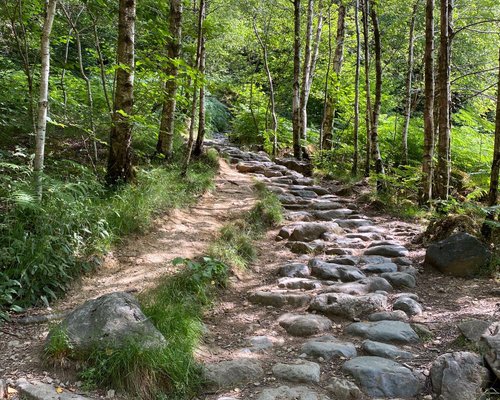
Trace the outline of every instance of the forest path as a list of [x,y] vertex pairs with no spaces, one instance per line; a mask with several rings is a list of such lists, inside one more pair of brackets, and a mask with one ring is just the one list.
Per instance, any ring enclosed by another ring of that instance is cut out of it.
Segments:
[[[423,226],[373,211],[360,201],[367,186],[358,185],[348,190],[337,183],[322,183],[321,187],[313,180],[294,170],[303,167],[293,161],[284,166],[270,161],[266,156],[215,143],[216,147],[237,169],[222,161],[220,173],[215,182],[216,189],[205,194],[195,206],[159,218],[150,234],[131,237],[117,248],[97,273],[84,279],[54,308],[58,311],[69,310],[89,299],[114,291],[140,291],[153,286],[160,276],[175,272],[170,261],[176,257],[192,257],[204,254],[220,227],[250,209],[256,200],[252,188],[254,181],[259,180],[278,196],[285,209],[285,222],[279,229],[271,230],[257,242],[258,256],[243,276],[231,278],[231,284],[204,318],[206,332],[196,357],[205,367],[212,386],[206,386],[198,400],[313,400],[391,398],[430,399],[431,389],[429,377],[431,366],[438,356],[453,352],[473,349],[472,344],[459,339],[458,323],[470,318],[486,321],[499,320],[497,281],[485,279],[470,280],[448,277],[423,268],[424,248],[411,242]],[[53,385],[63,383],[78,391],[74,376],[44,371],[40,356],[49,325],[45,323],[27,326],[11,323],[0,329],[0,378],[40,380]]]

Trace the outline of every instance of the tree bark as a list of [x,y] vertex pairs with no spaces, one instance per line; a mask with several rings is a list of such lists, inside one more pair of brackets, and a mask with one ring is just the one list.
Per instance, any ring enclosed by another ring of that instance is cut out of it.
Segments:
[[301,23],[301,0],[294,0],[294,49],[293,88],[292,111],[293,142],[293,149],[294,157],[298,159],[302,159],[301,142],[301,136],[300,132],[301,128],[300,121],[300,70],[301,46],[301,38],[300,33]]
[[307,135],[307,107],[306,94],[308,82],[310,74],[312,60],[311,43],[312,43],[313,27],[314,0],[308,0],[307,19],[305,39],[304,58],[303,62],[301,83],[300,90],[300,126],[299,130],[301,139],[305,139]]
[[414,63],[414,58],[415,24],[420,0],[416,0],[410,21],[409,32],[409,37],[407,73],[405,88],[405,100],[404,123],[402,135],[402,165],[408,165],[408,133],[411,115],[411,93],[413,73]]
[[[206,66],[206,38],[202,23],[201,29],[199,33],[201,42],[200,54],[199,63],[199,72],[203,79],[201,86],[200,84],[199,99],[199,106],[198,129],[196,141],[193,151],[193,155],[198,157],[202,154],[203,150],[203,146],[206,130],[206,121],[205,98],[205,90],[204,77]],[[204,1],[203,22],[207,12],[207,0]]]
[[371,131],[372,157],[375,163],[375,171],[379,176],[377,182],[377,190],[380,191],[384,189],[384,183],[379,177],[384,174],[384,169],[379,146],[378,133],[379,118],[381,106],[382,88],[382,78],[381,41],[378,17],[374,4],[372,2],[371,7],[371,17],[373,26],[374,40],[375,62],[376,77],[375,84],[375,99],[373,109],[373,113]]
[[50,69],[50,38],[57,5],[57,0],[48,0],[46,3],[45,14],[41,42],[41,63],[40,86],[37,124],[36,135],[36,143],[34,163],[35,188],[38,197],[41,201],[42,193],[42,174],[44,167],[44,162],[45,144],[47,120],[48,106],[48,92]]
[[434,164],[433,160],[434,154],[434,104],[435,96],[434,57],[434,0],[426,0],[426,22],[425,45],[425,55],[424,59],[425,69],[425,83],[424,128],[424,145],[422,169],[422,204],[429,202],[432,198],[433,174]]
[[358,166],[359,144],[358,145],[359,137],[359,101],[360,67],[361,49],[360,34],[359,19],[358,15],[359,9],[359,0],[355,0],[355,17],[356,39],[356,58],[355,81],[355,89],[354,112],[354,120],[353,145],[354,149],[353,153],[353,157],[352,174],[356,175],[358,170]]
[[[270,94],[269,95],[271,110],[272,123],[271,127],[273,134],[273,148],[272,152],[273,156],[277,156],[277,150],[278,144],[277,137],[278,121],[276,111],[274,84],[272,76],[269,65],[267,42],[267,28],[266,33],[265,40],[262,39],[259,33],[256,24],[255,17],[254,15],[253,22],[253,26],[254,32],[261,48],[263,55],[264,66],[266,73],[268,81]],[[266,126],[267,124],[267,116],[266,118]]]
[[[498,188],[500,168],[500,68],[499,69],[498,79],[497,94],[496,121],[495,128],[495,137],[493,158],[491,170],[490,185],[488,200],[488,205],[493,206],[497,204],[498,192]],[[500,67],[500,48],[499,49],[499,66]]]
[[176,105],[176,97],[178,86],[177,78],[178,76],[178,61],[181,52],[182,30],[182,19],[183,5],[182,0],[170,0],[170,7],[169,24],[170,36],[167,41],[167,48],[168,66],[164,69],[165,78],[164,89],[165,93],[157,145],[157,153],[163,155],[167,161],[172,157],[174,132],[174,128]]
[[204,19],[205,21],[206,7],[205,0],[200,0],[198,14],[198,29],[197,47],[195,65],[197,72],[193,85],[193,94],[191,106],[189,136],[186,151],[186,155],[183,168],[182,175],[186,175],[191,158],[194,140],[194,134],[196,115],[198,92],[198,83],[200,72],[200,67],[202,48],[203,45],[202,40],[202,34]]
[[441,0],[441,27],[438,82],[439,92],[439,130],[438,134],[439,138],[438,149],[438,160],[436,172],[436,194],[438,199],[447,200],[449,193],[449,185],[451,170],[450,145],[451,128],[450,113],[451,96],[450,83],[451,39],[453,0]]
[[368,0],[362,0],[362,18],[363,22],[364,54],[365,83],[366,101],[366,112],[365,116],[366,136],[366,148],[365,169],[364,173],[367,178],[370,174],[371,154],[372,150],[371,137],[372,113],[370,78],[370,69],[369,34],[368,26],[369,4]]
[[130,182],[134,177],[134,171],[132,165],[132,153],[131,149],[132,129],[131,117],[133,112],[134,98],[134,76],[135,34],[136,0],[119,0],[119,13],[117,59],[116,86],[114,99],[113,124],[110,135],[108,166],[106,180],[109,185]]
[[340,4],[338,10],[336,41],[336,47],[332,66],[334,77],[335,86],[327,95],[322,125],[323,139],[322,148],[328,150],[332,148],[333,133],[333,125],[336,108],[336,103],[340,87],[340,76],[343,63],[344,50],[345,34],[346,22],[345,24],[346,9],[344,5]]

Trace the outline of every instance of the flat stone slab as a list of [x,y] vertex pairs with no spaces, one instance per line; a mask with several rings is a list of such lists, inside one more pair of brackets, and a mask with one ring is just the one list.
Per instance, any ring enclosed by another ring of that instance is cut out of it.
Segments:
[[279,324],[287,331],[287,333],[293,336],[304,337],[315,335],[330,330],[332,327],[332,321],[326,317],[312,314],[294,314],[288,313],[281,316],[278,320]]
[[54,386],[37,381],[28,381],[25,379],[19,379],[16,383],[16,387],[23,398],[27,398],[33,400],[92,400],[91,398],[72,393],[62,388],[62,392],[59,394]]
[[371,294],[356,296],[343,293],[328,293],[316,296],[310,304],[310,309],[329,315],[334,315],[352,319],[367,315],[377,311],[381,311],[387,307],[387,297],[381,294]]
[[373,221],[366,219],[339,219],[334,221],[342,228],[345,228],[354,229],[365,226],[369,226],[373,225]]
[[258,400],[330,400],[330,398],[326,396],[317,393],[313,390],[307,387],[302,386],[296,387],[281,386],[277,388],[265,388],[257,399]]
[[363,279],[367,276],[355,266],[334,264],[315,259],[312,259],[309,264],[311,271],[311,275],[312,275],[321,279],[326,279],[333,280],[337,279],[343,282],[351,282]]
[[320,338],[316,338],[306,342],[301,348],[301,352],[306,354],[311,357],[322,358],[325,360],[329,360],[333,358],[343,357],[347,359],[352,358],[357,356],[357,352],[353,343],[349,342],[343,342],[329,335]]
[[313,215],[317,220],[331,221],[332,220],[338,219],[342,219],[354,213],[353,212],[353,211],[349,209],[345,208],[337,208],[339,209],[329,210],[319,210],[314,212]]
[[393,342],[398,343],[415,343],[419,341],[419,338],[417,334],[409,324],[401,321],[378,321],[376,322],[364,322],[354,323],[345,328],[345,332],[351,334],[363,337],[371,340],[389,343]]
[[250,294],[248,298],[249,301],[255,304],[259,304],[267,306],[271,306],[279,308],[284,306],[303,307],[307,306],[311,300],[311,296],[307,294],[299,294],[284,292],[272,292],[258,291]]
[[378,273],[397,272],[398,268],[397,264],[390,262],[386,262],[388,263],[368,264],[366,265],[361,268],[364,272],[369,273]]
[[231,388],[237,385],[258,380],[264,375],[264,371],[258,361],[250,359],[243,358],[216,363],[206,364],[203,367],[203,377],[208,385],[218,388]]
[[313,280],[305,278],[289,278],[285,277],[278,280],[278,287],[282,288],[293,289],[297,289],[312,290],[321,288],[322,286],[321,282],[317,280]]
[[377,356],[394,360],[411,360],[415,356],[410,352],[403,350],[396,346],[389,344],[368,340],[365,340],[362,345],[363,349],[370,355]]
[[273,374],[278,378],[293,382],[302,383],[317,383],[320,381],[320,377],[321,373],[319,364],[312,362],[301,360],[302,361],[292,364],[277,363],[272,369]]
[[458,328],[464,337],[473,342],[478,342],[482,336],[493,323],[490,321],[475,319],[470,319],[462,322],[458,324]]
[[373,322],[378,321],[387,320],[398,321],[402,321],[404,322],[409,320],[408,316],[404,311],[400,310],[397,310],[393,311],[387,311],[377,312],[372,314],[368,316],[368,320]]
[[376,255],[386,257],[404,257],[408,255],[409,251],[405,247],[398,245],[378,245],[380,246],[375,246],[367,249],[364,254],[367,255]]
[[368,356],[366,357],[358,357],[348,361],[343,365],[343,370],[353,376],[363,392],[370,396],[378,398],[415,398],[424,388],[424,380],[415,374],[408,368],[404,366],[386,358]]
[[275,346],[280,346],[284,344],[284,340],[281,338],[277,338],[269,336],[255,336],[248,338],[249,346],[250,344],[249,350],[252,352],[260,352],[265,351]]
[[286,264],[280,267],[277,274],[283,277],[302,277],[304,278],[309,276],[310,274],[310,270],[308,266],[304,264],[298,263],[289,263],[291,264]]

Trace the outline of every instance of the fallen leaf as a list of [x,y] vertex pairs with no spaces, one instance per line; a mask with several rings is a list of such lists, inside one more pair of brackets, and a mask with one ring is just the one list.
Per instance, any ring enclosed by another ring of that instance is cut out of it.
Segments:
[[57,393],[59,394],[63,393],[63,389],[61,387],[57,387],[56,390]]

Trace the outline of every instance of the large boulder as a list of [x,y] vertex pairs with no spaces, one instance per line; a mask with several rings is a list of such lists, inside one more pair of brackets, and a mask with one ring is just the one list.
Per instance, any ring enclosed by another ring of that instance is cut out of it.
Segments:
[[482,364],[481,358],[476,354],[468,352],[456,352],[440,355],[434,362],[431,368],[430,373],[431,380],[434,393],[442,400],[475,400],[481,398],[482,389],[486,387],[489,376],[489,372]]
[[486,361],[499,380],[500,378],[500,325],[496,323],[489,327],[487,331],[480,339],[479,345],[482,352]]
[[425,265],[433,267],[445,274],[461,277],[468,277],[473,276],[479,273],[483,267],[487,266],[491,259],[491,253],[484,244],[474,237],[466,233],[461,232],[451,236],[444,240],[430,245],[427,250],[425,258]]
[[[124,292],[114,292],[88,301],[71,312],[61,323],[61,329],[66,334],[73,353],[83,356],[92,352],[97,348],[122,348],[133,341],[146,349],[165,347],[168,342],[143,313],[137,301],[131,294]],[[48,343],[53,335],[48,335]]]
[[346,362],[343,367],[343,370],[353,376],[360,387],[367,395],[380,398],[415,398],[424,388],[424,380],[408,368],[394,361],[379,357],[366,356],[368,357],[357,357]]

